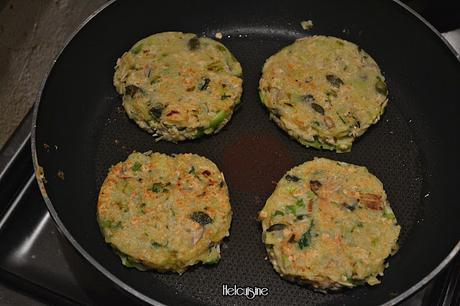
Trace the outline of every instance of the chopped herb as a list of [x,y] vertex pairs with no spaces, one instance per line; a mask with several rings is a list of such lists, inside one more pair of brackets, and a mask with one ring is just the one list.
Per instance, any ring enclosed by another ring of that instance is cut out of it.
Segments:
[[290,265],[290,261],[288,256],[286,255],[282,255],[282,263],[284,266],[288,266]]
[[321,114],[322,115],[324,115],[325,111],[323,107],[316,103],[311,103],[311,106],[313,110]]
[[266,231],[268,232],[279,231],[284,229],[288,226],[285,224],[274,224],[270,226]]
[[284,212],[280,211],[281,210],[276,210],[272,215],[272,217],[279,215],[280,216],[284,216]]
[[294,175],[289,175],[289,174],[285,176],[285,179],[288,181],[297,182],[301,179],[300,178]]
[[335,150],[336,148],[335,146],[327,144],[328,143],[322,143],[319,139],[317,135],[315,135],[313,141],[301,140],[299,140],[302,144],[308,147],[313,147],[319,149]]
[[203,226],[209,224],[213,222],[212,218],[207,214],[203,212],[197,211],[199,212],[193,212],[190,216],[191,219],[196,222]]
[[203,78],[201,82],[197,86],[200,91],[202,91],[206,90],[211,80],[209,78],[205,77],[206,78]]
[[215,61],[207,65],[207,70],[210,71],[218,72],[223,70],[224,69],[221,62],[217,61]]
[[191,50],[195,50],[199,48],[200,47],[200,43],[199,38],[195,36],[196,37],[191,38],[188,42],[188,48]]
[[122,223],[121,221],[115,222],[112,220],[102,220],[100,223],[101,227],[111,229],[121,229],[123,228]]
[[196,172],[196,170],[194,166],[192,164],[192,166],[188,172],[188,173],[192,175],[196,178],[201,181],[201,179]]
[[294,205],[287,205],[286,208],[288,211],[289,212],[295,215],[296,213],[296,206]]
[[154,183],[152,186],[151,190],[156,193],[165,192],[169,191],[167,190],[169,189],[166,189],[164,184],[160,183]]
[[309,246],[311,242],[311,232],[312,226],[310,226],[309,230],[304,233],[301,237],[298,242],[298,245],[301,250]]
[[164,247],[162,245],[154,241],[151,241],[151,247],[156,248]]
[[223,110],[220,110],[212,120],[210,123],[209,128],[210,128],[214,130],[220,126],[223,121],[227,118],[227,112]]
[[140,44],[137,44],[129,51],[134,54],[140,53],[138,52],[142,49],[143,45],[142,43],[138,43]]
[[138,162],[135,162],[131,169],[133,171],[137,171],[141,170],[142,164]]
[[222,46],[224,45],[219,44],[215,46],[217,47],[216,48],[220,51],[223,52],[227,51],[226,47]]
[[202,137],[205,133],[204,131],[204,127],[199,127],[198,126],[197,131],[194,137],[195,139],[198,138]]
[[395,219],[395,215],[393,211],[392,212],[391,208],[386,207],[384,210],[383,216],[386,218],[391,219]]
[[327,74],[326,77],[327,81],[333,86],[337,88],[338,88],[345,83],[337,76],[332,74]]
[[297,216],[307,214],[305,203],[303,199],[298,199],[295,204],[286,206],[286,210],[290,213],[291,213]]

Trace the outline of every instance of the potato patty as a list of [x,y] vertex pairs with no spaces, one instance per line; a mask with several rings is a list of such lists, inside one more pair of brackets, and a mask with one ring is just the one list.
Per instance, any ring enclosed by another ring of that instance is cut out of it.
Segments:
[[110,244],[121,257],[123,264],[143,270],[150,268],[160,271],[184,272],[186,268],[199,262],[206,263],[216,263],[220,258],[220,242],[229,232],[232,214],[227,187],[223,175],[214,163],[203,157],[192,154],[182,154],[170,156],[158,153],[132,153],[126,161],[117,164],[111,168],[101,188],[97,208],[97,219],[106,242]]
[[366,283],[373,285],[380,283],[376,276],[382,275],[385,267],[385,259],[396,252],[400,227],[388,202],[382,183],[364,167],[354,165],[322,158],[317,158],[292,169],[283,177],[259,214],[263,229],[263,240],[274,268],[282,277],[303,283],[308,283],[320,290],[352,287]]
[[384,78],[376,62],[364,51],[355,44],[335,37],[316,36],[299,39],[291,45],[286,47],[268,59],[263,68],[263,73],[259,83],[259,90],[261,101],[269,110],[271,119],[291,136],[305,146],[342,152],[350,151],[354,139],[363,134],[370,125],[378,121],[387,103],[387,89]]
[[123,105],[129,117],[137,123],[140,127],[149,132],[159,139],[175,142],[200,137],[205,134],[217,133],[230,119],[235,108],[239,104],[242,91],[242,70],[240,64],[225,46],[221,43],[208,38],[199,38],[194,34],[175,32],[166,32],[153,35],[141,40],[137,43],[117,61],[113,82],[119,94],[123,96]]

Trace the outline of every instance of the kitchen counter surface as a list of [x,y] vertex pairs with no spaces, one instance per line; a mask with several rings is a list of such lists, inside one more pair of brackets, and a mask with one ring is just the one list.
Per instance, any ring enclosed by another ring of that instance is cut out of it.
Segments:
[[78,25],[108,0],[0,0],[0,148],[2,147],[32,106],[40,89],[42,82],[54,59],[68,38]]

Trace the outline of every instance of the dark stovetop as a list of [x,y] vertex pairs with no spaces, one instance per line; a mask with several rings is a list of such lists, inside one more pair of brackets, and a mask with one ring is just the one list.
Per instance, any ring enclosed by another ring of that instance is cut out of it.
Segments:
[[[72,249],[69,243],[60,235],[47,210],[34,177],[30,149],[30,129],[32,118],[30,113],[0,153],[0,305],[52,305],[111,304],[116,305],[127,304],[120,292],[113,288],[108,281]],[[416,294],[401,304],[407,306],[434,305],[460,305],[460,254],[448,267]],[[422,15],[432,21],[437,28],[446,31],[454,29],[460,25],[460,9],[444,18],[445,6],[430,7],[429,3],[435,3],[428,1],[410,1],[429,4],[421,11]]]
[[107,303],[113,299],[112,304],[117,305],[124,299],[110,284],[106,279],[72,249],[69,243],[60,235],[47,210],[34,175],[31,157],[30,140],[31,113],[30,112],[15,133],[0,153],[0,265],[0,305],[64,305],[97,304]]

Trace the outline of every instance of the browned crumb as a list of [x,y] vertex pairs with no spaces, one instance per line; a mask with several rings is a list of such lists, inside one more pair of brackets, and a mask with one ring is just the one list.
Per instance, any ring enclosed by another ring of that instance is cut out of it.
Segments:
[[220,32],[218,32],[215,34],[215,38],[218,39],[222,39],[223,38],[223,34]]
[[50,146],[48,144],[44,143],[43,146],[45,150],[49,152],[50,148]]
[[45,184],[47,183],[47,181],[44,174],[44,171],[43,167],[39,166],[38,165],[36,173],[36,177],[40,180]]
[[65,179],[64,174],[65,173],[61,170],[57,172],[58,179],[59,177],[62,181],[63,180]]

